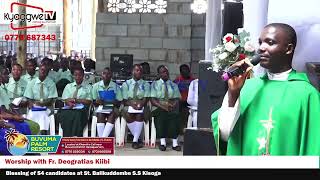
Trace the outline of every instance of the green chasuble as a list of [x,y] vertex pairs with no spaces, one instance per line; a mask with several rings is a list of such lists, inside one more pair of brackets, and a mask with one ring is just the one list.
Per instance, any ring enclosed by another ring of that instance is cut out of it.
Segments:
[[320,156],[320,98],[319,93],[309,82],[307,76],[303,73],[297,73],[294,70],[290,73],[287,81],[281,81],[269,80],[267,76],[247,80],[240,94],[240,116],[233,130],[230,135],[226,146],[223,146],[223,142],[219,137],[219,131],[218,118],[219,110],[212,114],[212,123],[214,131],[215,142],[221,154],[234,155],[313,155]]

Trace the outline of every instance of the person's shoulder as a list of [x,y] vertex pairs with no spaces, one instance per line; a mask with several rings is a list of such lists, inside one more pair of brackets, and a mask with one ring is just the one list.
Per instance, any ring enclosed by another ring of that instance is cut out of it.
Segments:
[[92,85],[88,84],[84,84],[83,87],[85,89],[91,90],[93,87]]
[[172,81],[174,82],[178,82],[182,80],[184,78],[180,75],[176,76],[176,78]]
[[98,87],[101,82],[102,81],[99,81],[93,84],[93,88],[94,88]]
[[28,81],[21,76],[20,80],[19,80],[22,85],[22,86],[26,86],[28,83]]
[[159,79],[154,81],[150,84],[152,85],[156,85],[160,82],[162,81]]
[[176,82],[169,80],[169,84],[173,87],[178,88],[178,84]]
[[[75,86],[76,86],[76,82],[71,82],[67,84],[66,87]],[[86,84],[82,85],[85,86],[86,86]]]
[[305,92],[314,93],[319,93],[319,92],[311,83],[306,73],[299,72],[289,76],[288,82],[293,86],[294,86],[294,89],[300,90]]
[[194,79],[190,82],[190,86],[192,84],[195,84],[199,82],[199,79],[197,78],[195,79]]
[[122,86],[125,85],[130,85],[132,81],[132,78],[127,80],[122,84]]
[[142,80],[142,84],[145,86],[148,86],[149,88],[150,84],[148,81],[144,80]]
[[51,78],[47,77],[46,76],[45,82],[51,85],[54,84],[55,86],[55,83]]
[[116,90],[120,89],[118,90],[122,89],[120,87],[120,85],[119,85],[115,82],[111,80],[109,84],[110,89],[111,88],[115,88]]
[[27,83],[27,85],[32,86],[37,82],[38,78],[35,78],[33,79]]

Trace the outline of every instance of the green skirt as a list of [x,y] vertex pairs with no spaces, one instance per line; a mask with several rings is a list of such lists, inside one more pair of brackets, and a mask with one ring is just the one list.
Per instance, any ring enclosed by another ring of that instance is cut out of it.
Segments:
[[157,138],[172,138],[174,139],[178,137],[180,128],[180,117],[178,112],[168,112],[163,110],[159,108],[155,109],[157,110],[152,111],[152,116],[153,116],[155,120],[156,132]]
[[63,136],[66,137],[70,137],[74,136],[81,137],[83,136],[83,130],[86,125],[88,122],[88,108],[85,108],[80,110],[64,109],[60,109],[57,114],[57,118],[63,130]]

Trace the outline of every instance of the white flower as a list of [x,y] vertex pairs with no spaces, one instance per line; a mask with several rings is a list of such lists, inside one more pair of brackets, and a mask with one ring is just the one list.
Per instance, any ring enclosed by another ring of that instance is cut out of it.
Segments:
[[228,53],[225,52],[221,54],[218,56],[219,59],[222,60],[228,57]]
[[233,52],[237,47],[234,43],[230,42],[227,42],[225,45],[225,49],[229,52]]
[[223,46],[219,46],[215,49],[220,52],[223,51]]
[[232,41],[233,37],[233,34],[229,33],[227,33],[223,38],[223,43],[226,43],[230,41],[231,40],[227,40],[227,39],[231,39]]
[[237,30],[238,34],[242,33],[244,30],[244,28],[238,28]]
[[255,50],[255,46],[252,44],[253,43],[249,41],[245,43],[244,47],[245,51],[250,52],[254,52]]

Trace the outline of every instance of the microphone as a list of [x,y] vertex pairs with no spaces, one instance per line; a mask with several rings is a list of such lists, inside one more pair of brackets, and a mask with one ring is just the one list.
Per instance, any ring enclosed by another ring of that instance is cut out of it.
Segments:
[[[223,73],[221,77],[223,81],[227,81],[233,77],[236,76],[243,74],[250,65],[247,63],[245,63],[239,67],[230,67],[227,71]],[[261,57],[258,53],[257,55],[254,55],[250,61],[251,64],[255,66],[256,65],[261,61]]]

